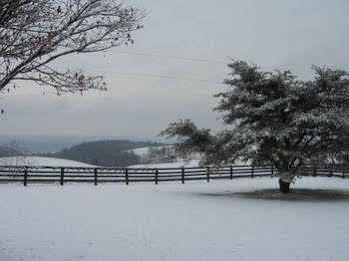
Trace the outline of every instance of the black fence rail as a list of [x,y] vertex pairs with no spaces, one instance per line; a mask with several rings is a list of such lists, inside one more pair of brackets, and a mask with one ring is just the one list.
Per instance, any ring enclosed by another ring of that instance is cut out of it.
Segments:
[[[177,181],[183,184],[188,181],[199,180],[204,180],[210,183],[210,180],[221,179],[251,178],[277,175],[277,169],[272,166],[259,166],[236,165],[232,166],[189,167],[175,168],[121,168],[99,167],[94,168],[90,167],[63,167],[41,166],[0,166],[0,182],[22,182],[26,187],[28,183],[47,183],[56,182],[63,185],[67,182],[85,182],[95,184],[109,182],[116,182],[128,184],[136,182],[152,182],[156,184],[160,182]],[[317,176],[340,177],[342,178],[349,177],[349,165],[332,165],[312,166],[308,165],[296,170],[301,176]]]

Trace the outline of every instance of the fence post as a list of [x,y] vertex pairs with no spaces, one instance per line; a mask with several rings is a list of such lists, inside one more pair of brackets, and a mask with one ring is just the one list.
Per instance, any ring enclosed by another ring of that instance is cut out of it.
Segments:
[[27,186],[27,181],[28,171],[27,167],[25,167],[24,172],[24,186]]
[[273,178],[274,174],[274,165],[271,165],[271,175]]
[[230,166],[230,179],[233,179],[233,166]]
[[251,174],[251,178],[255,177],[254,176],[254,165],[252,165]]
[[98,177],[98,172],[97,168],[94,168],[94,185],[97,186],[97,185],[98,179],[97,181]]
[[61,168],[60,182],[60,186],[61,184],[63,187],[64,183],[64,168]]
[[125,177],[126,185],[129,185],[129,178],[128,174],[128,170],[126,167],[125,172]]
[[313,175],[314,177],[317,176],[317,170],[316,165],[314,165],[313,170]]
[[182,167],[182,184],[186,183],[185,182],[185,169],[186,168]]
[[157,168],[155,171],[155,184],[158,184],[158,176],[159,172]]
[[333,175],[333,168],[332,164],[328,167],[330,167],[329,177],[332,177]]
[[209,173],[210,175],[210,167],[207,167],[207,182],[211,181],[210,180]]

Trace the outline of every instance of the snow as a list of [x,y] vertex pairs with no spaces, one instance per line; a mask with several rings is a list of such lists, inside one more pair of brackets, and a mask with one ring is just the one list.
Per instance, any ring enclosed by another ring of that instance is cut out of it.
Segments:
[[[179,158],[176,162],[162,163],[139,164],[128,166],[130,168],[180,168],[184,166],[187,167],[198,167],[199,165],[199,159],[190,160],[189,162],[184,161],[184,160]],[[161,147],[142,147],[144,148],[139,148],[131,150],[136,154],[136,155],[142,158],[144,158],[148,155],[151,148],[163,148]]]
[[167,163],[160,163],[140,164],[128,166],[130,168],[180,168],[184,166],[185,167],[198,167],[199,165],[199,161],[197,160],[192,160],[188,162],[184,162],[183,160],[178,160],[177,162]]
[[76,161],[57,158],[45,157],[26,156],[24,157],[0,157],[0,165],[34,165],[39,166],[66,167],[96,167],[93,165],[84,163]]
[[136,155],[142,158],[143,158],[149,154],[150,147],[143,147],[141,148],[134,149],[129,151],[131,151]]
[[[293,186],[300,191],[291,195],[282,195],[276,192],[271,193],[270,189],[276,188],[277,180],[269,178],[257,178],[212,182],[188,182],[184,185],[176,183],[161,183],[157,186],[153,184],[139,183],[127,186],[123,184],[106,184],[95,186],[88,184],[68,184],[63,187],[55,184],[31,184],[27,187],[17,184],[0,184],[0,261],[31,261],[42,260],[46,261],[79,260],[97,261],[114,260],[188,261],[196,260],[245,261],[267,260],[300,261],[346,261],[349,257],[349,228],[348,224],[349,208],[349,179],[327,178],[303,178]],[[272,195],[271,199],[259,195],[268,194]],[[257,189],[261,193],[252,193]]]
[[[194,159],[187,162],[181,159],[178,159],[177,162],[167,163],[159,163],[143,164],[139,164],[128,166],[128,168],[172,168],[191,167],[199,167],[199,159]],[[237,160],[235,163],[235,165],[248,165],[251,163],[249,162],[244,162]]]

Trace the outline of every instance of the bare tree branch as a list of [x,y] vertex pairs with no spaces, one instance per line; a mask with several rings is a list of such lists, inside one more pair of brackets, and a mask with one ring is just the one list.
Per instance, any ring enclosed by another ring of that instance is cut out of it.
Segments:
[[51,66],[52,62],[75,53],[92,53],[106,51],[118,46],[131,44],[135,43],[131,33],[142,28],[141,20],[146,16],[146,11],[127,6],[120,1],[110,0],[67,0],[63,1],[49,0],[34,1],[30,0],[0,0],[0,92],[9,88],[9,84],[16,80],[32,81],[40,85],[56,88],[58,92],[73,92],[91,89],[107,90],[101,76],[89,76],[80,71],[75,73],[68,69],[64,72],[60,72]]

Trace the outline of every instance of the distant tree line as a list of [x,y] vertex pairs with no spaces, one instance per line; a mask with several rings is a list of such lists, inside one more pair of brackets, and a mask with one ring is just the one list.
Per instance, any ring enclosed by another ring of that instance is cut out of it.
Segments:
[[103,141],[99,141],[85,142],[71,147],[55,153],[50,153],[38,154],[41,156],[61,158],[66,159],[78,161],[86,163],[91,164],[102,166],[114,166],[121,167],[141,163],[141,158],[135,154],[132,150],[137,148],[144,147],[152,147],[162,145],[158,143],[148,142],[135,142],[124,140],[105,140]]
[[[158,151],[152,148],[161,146],[164,144],[152,142],[134,142],[126,140],[104,140],[100,141],[84,142],[66,149],[53,153],[31,153],[24,149],[17,141],[13,141],[5,145],[0,145],[0,157],[29,156],[36,156],[60,158],[64,159],[73,160],[95,165],[104,166],[113,166],[122,167],[130,165],[144,163],[143,159],[132,151],[134,149],[144,147],[151,147],[150,151]],[[154,156],[160,154],[160,151],[151,153],[151,158],[157,158],[161,156]],[[161,155],[162,158],[167,156]],[[165,149],[160,150],[164,151]]]

